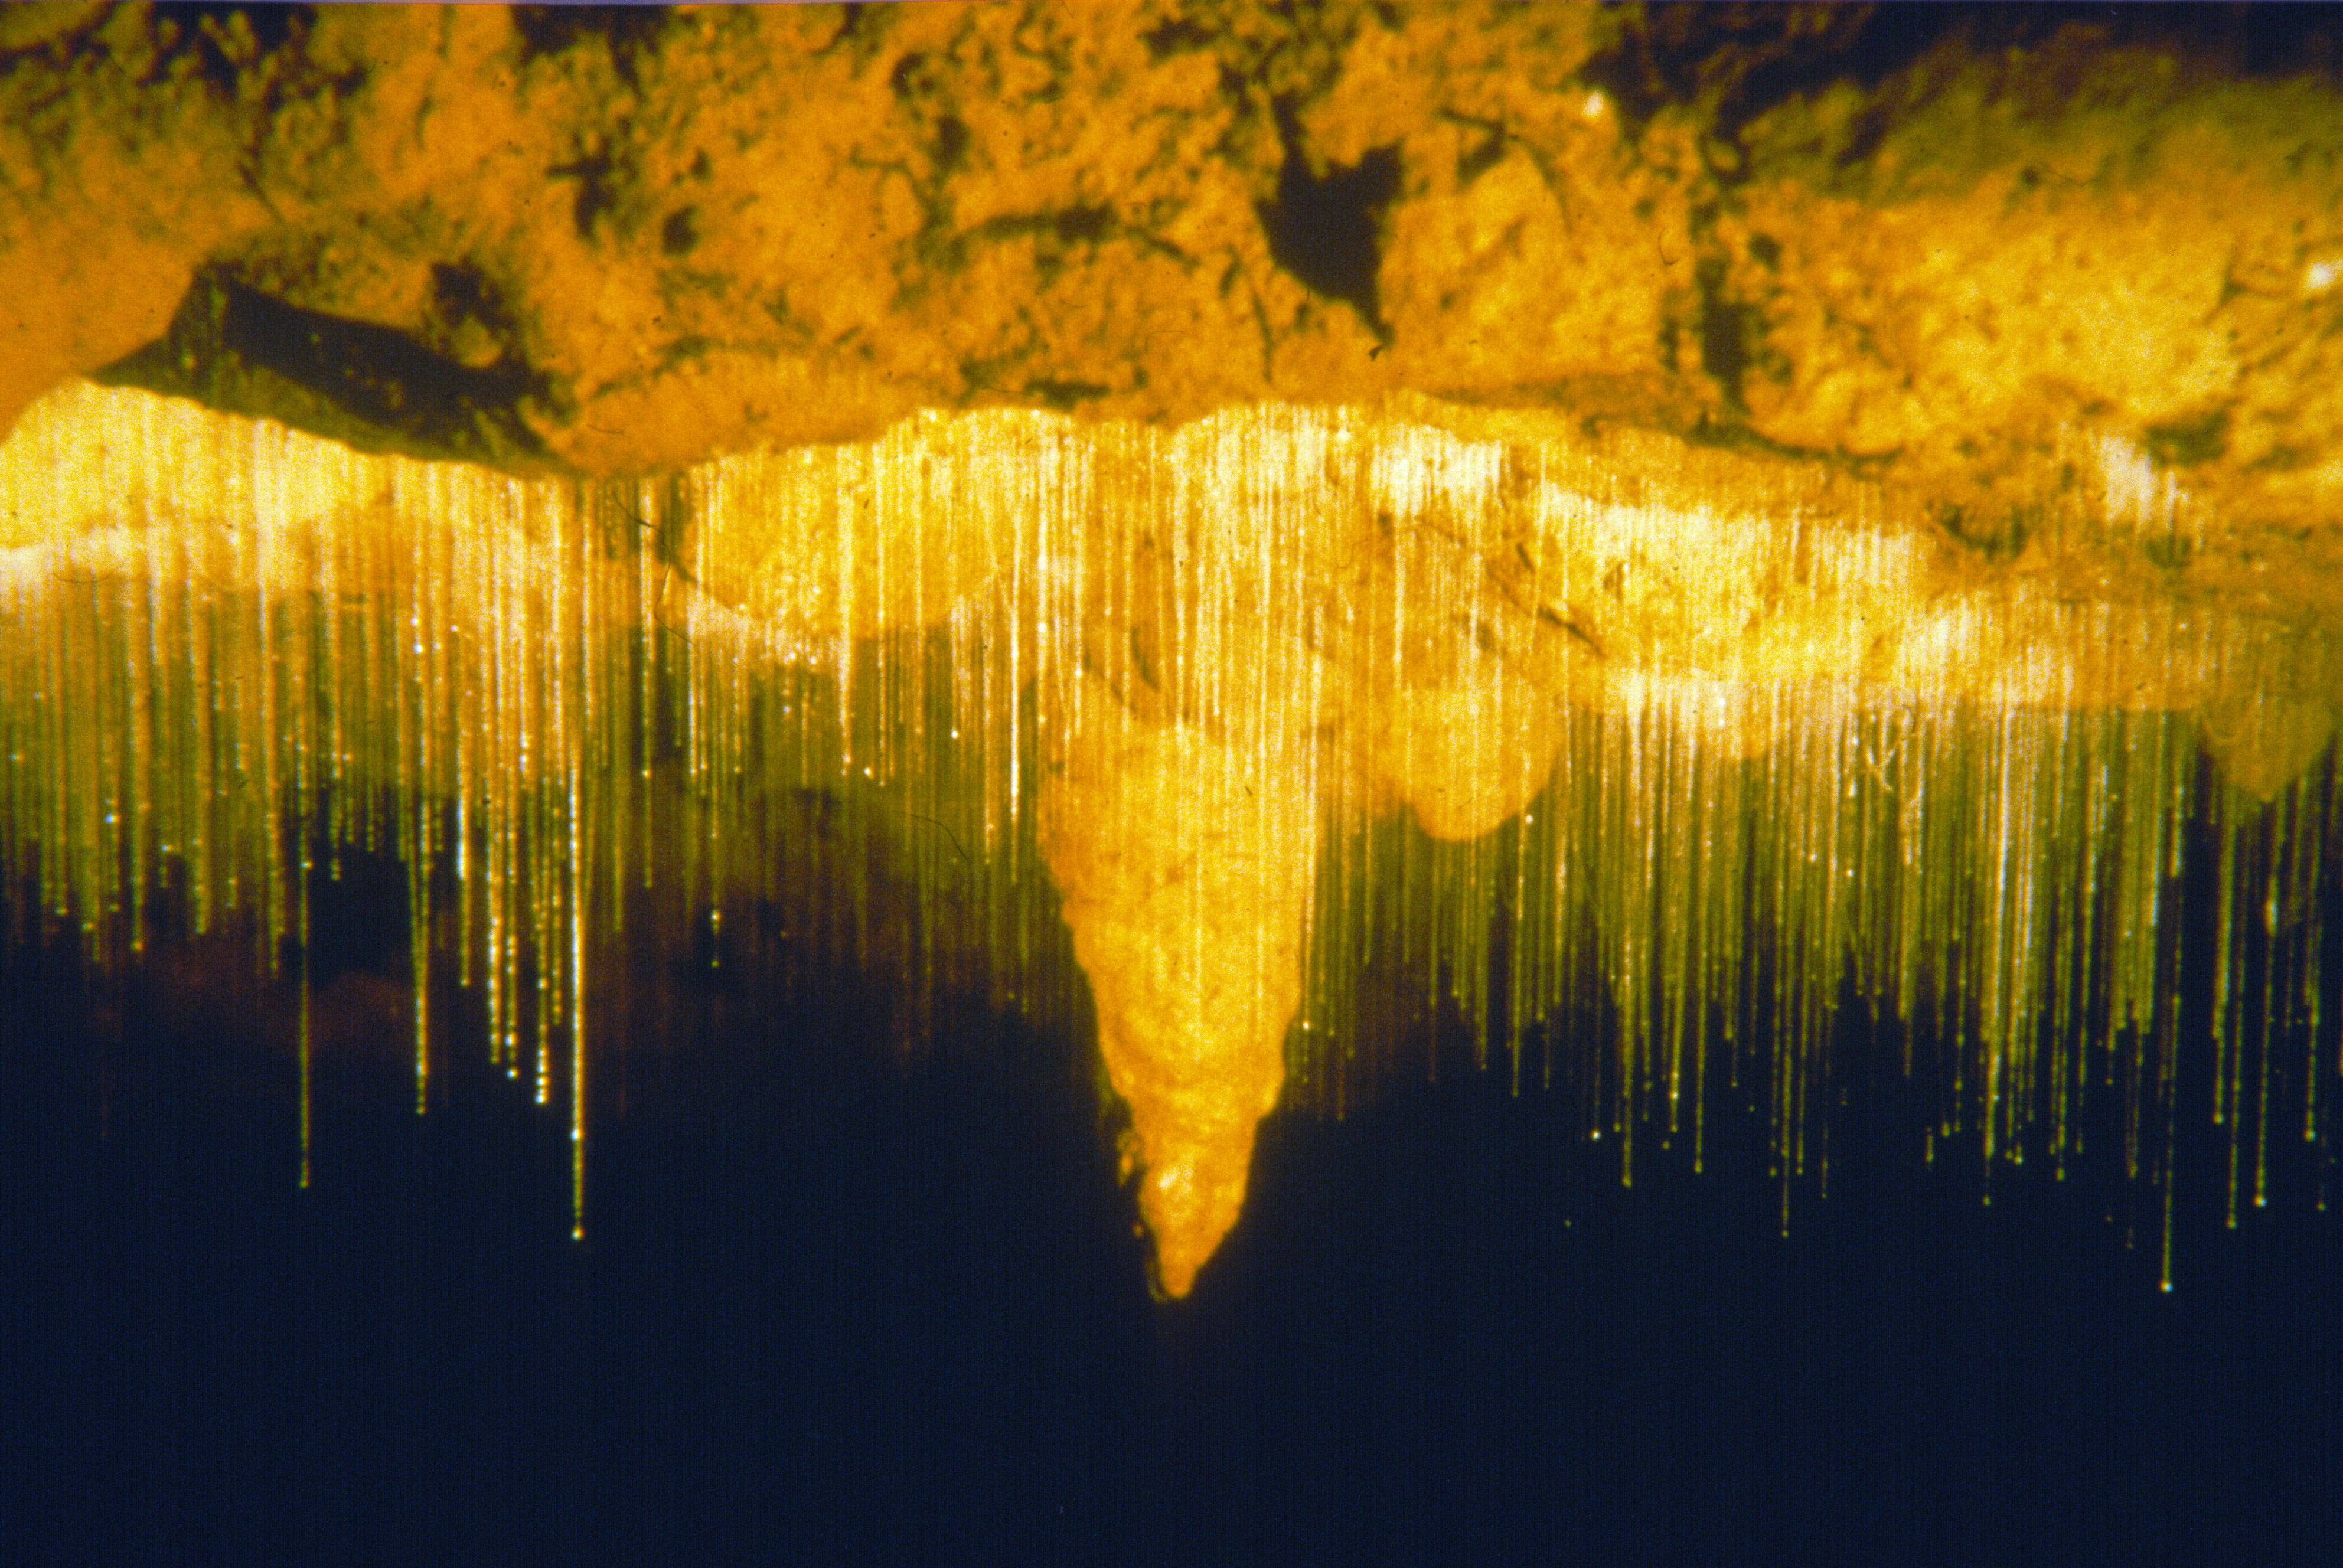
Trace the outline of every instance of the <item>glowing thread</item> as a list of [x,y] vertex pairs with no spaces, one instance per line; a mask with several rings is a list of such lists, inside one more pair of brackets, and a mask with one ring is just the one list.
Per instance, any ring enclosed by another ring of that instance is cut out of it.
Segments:
[[[2272,1138],[2296,1103],[2324,1193],[2325,1152],[2320,871],[2337,825],[2326,699],[2338,676],[2323,639],[2148,593],[2077,605],[2026,576],[1952,564],[1933,535],[1737,457],[1584,447],[1558,427],[1477,435],[1354,411],[1254,407],[1166,431],[1008,412],[917,417],[871,445],[721,458],[657,482],[541,482],[383,457],[140,394],[69,386],[48,397],[0,448],[0,846],[38,919],[78,927],[101,970],[117,975],[162,931],[247,920],[264,974],[295,944],[302,1181],[311,1174],[311,886],[317,853],[388,848],[405,865],[417,1111],[448,1060],[431,1023],[435,967],[483,997],[488,1060],[567,1109],[574,1230],[586,1223],[590,1051],[618,1045],[598,946],[625,930],[715,963],[765,939],[727,908],[770,906],[799,973],[894,966],[900,1038],[915,1049],[957,997],[1070,1023],[1088,979],[1171,1292],[1176,1294],[1234,1220],[1255,1119],[1280,1097],[1339,1114],[1387,1071],[1393,1028],[1361,1019],[1360,976],[1378,966],[1421,977],[1514,1076],[1574,1077],[1591,1133],[1611,1132],[1627,1181],[1653,1135],[1704,1162],[1712,1095],[1764,1091],[1784,1212],[1800,1179],[1828,1184],[1835,1012],[1846,978],[1904,1032],[1904,1071],[1942,1087],[1930,1141],[1974,1136],[1986,1165],[2080,1160],[2097,1096],[2117,1095],[2125,1171],[2163,1183],[2167,1282],[2182,1040],[2177,910],[2192,819],[2209,824],[2216,888],[2210,1109],[2228,1144],[2227,1214],[2269,1201]],[[2075,520],[2151,543],[2204,518],[2130,448],[2104,441]],[[1602,1007],[1616,1024],[1568,1059],[1543,1023]],[[2233,783],[2201,773],[2191,716]]]

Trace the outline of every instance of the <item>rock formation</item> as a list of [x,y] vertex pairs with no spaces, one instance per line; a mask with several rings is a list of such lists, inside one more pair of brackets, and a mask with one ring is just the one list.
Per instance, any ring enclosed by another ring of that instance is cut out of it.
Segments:
[[[532,481],[699,477],[662,551],[697,615],[802,652],[995,615],[1050,695],[1041,835],[1131,1125],[1165,1290],[1182,1293],[1237,1213],[1254,1122],[1278,1099],[1326,816],[1406,808],[1434,839],[1475,839],[1537,799],[1564,743],[1564,710],[1673,713],[1728,757],[1764,754],[1788,689],[1841,699],[2188,712],[2240,787],[2273,797],[2328,742],[2343,614],[2343,142],[2332,28],[2318,15],[1808,8],[1142,4],[628,9],[29,5],[0,24],[0,428],[68,377],[197,398],[379,452],[482,464]],[[62,528],[17,491],[0,545],[34,551]],[[1009,472],[1065,474],[1038,521]]]

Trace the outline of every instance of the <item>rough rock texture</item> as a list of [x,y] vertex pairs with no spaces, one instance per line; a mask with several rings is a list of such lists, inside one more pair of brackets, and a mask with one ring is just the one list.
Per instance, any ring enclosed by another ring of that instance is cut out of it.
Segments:
[[[1361,777],[1438,837],[1466,839],[1516,814],[1548,776],[1557,703],[1686,705],[1727,750],[1764,749],[1766,685],[1825,673],[1886,692],[2018,706],[2189,708],[2235,783],[2268,796],[2329,740],[2343,610],[2343,131],[2334,25],[2323,13],[1262,4],[1121,3],[697,9],[25,6],[0,20],[0,429],[59,378],[83,373],[270,417],[363,447],[546,474],[649,475],[730,453],[872,438],[918,410],[1050,409],[1092,417],[1103,448],[1146,446],[1131,430],[1280,404],[1368,406],[1397,424],[1514,444],[1523,475],[1558,452],[1600,455],[1581,510],[1524,529],[1503,487],[1470,508],[1323,505],[1290,541],[1240,505],[1178,548],[1180,524],[1101,523],[1121,580],[1064,655],[1087,693],[1054,734],[1044,845],[1098,1002],[1103,1057],[1131,1111],[1165,1290],[1181,1292],[1237,1211],[1252,1121],[1277,1097],[1323,797]],[[804,548],[774,508],[706,556],[694,588],[726,612],[819,638],[926,623],[995,582],[999,541],[974,534],[900,569],[930,518],[847,483]],[[1260,638],[1187,647],[1178,614],[1223,591],[1195,562],[1273,553],[1304,588],[1252,596]],[[1264,739],[1344,758],[1305,784]],[[1334,611],[1383,602],[1405,608],[1379,628]]]
[[1285,1080],[1285,1037],[1302,999],[1302,949],[1313,888],[1320,809],[1307,775],[1264,766],[1265,758],[1188,723],[1148,723],[1098,683],[1059,754],[1053,788],[1044,797],[1042,839],[1081,965],[1096,999],[1101,1052],[1111,1083],[1129,1108],[1141,1217],[1154,1241],[1158,1284],[1166,1295],[1182,1296],[1237,1218],[1247,1189],[1255,1124],[1274,1107]]
[[0,249],[11,277],[0,419],[57,377],[121,361],[184,299],[169,339],[112,373],[377,443],[504,462],[639,472],[748,447],[869,435],[912,408],[1019,404],[1165,419],[1259,398],[1357,401],[1390,388],[1556,408],[1881,471],[1980,548],[2012,548],[2062,461],[2054,435],[2080,426],[2130,442],[2244,529],[2325,528],[2343,503],[2343,131],[2322,17],[1782,9],[1141,5],[586,9],[12,7],[0,49]]

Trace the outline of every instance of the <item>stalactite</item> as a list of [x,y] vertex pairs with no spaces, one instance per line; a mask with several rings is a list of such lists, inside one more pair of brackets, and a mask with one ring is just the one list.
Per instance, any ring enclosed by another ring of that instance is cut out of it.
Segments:
[[[1936,1090],[1935,1139],[1973,1138],[1986,1166],[2117,1157],[2085,1136],[2118,1096],[2126,1173],[2170,1186],[2177,1101],[2205,1050],[2229,1155],[2229,1211],[2269,1200],[2274,1141],[2298,1127],[2323,1183],[2338,1050],[2326,1035],[2320,888],[2336,832],[2330,661],[2321,637],[2148,586],[2077,597],[2035,568],[1981,568],[1852,484],[1793,477],[1754,458],[1603,445],[1562,427],[1440,413],[1253,407],[1165,428],[1006,412],[913,417],[874,444],[726,457],[657,480],[579,483],[371,456],[166,398],[74,385],[51,395],[0,448],[0,837],[17,922],[77,926],[101,971],[119,976],[159,936],[246,921],[260,970],[297,965],[304,1180],[309,1171],[311,885],[354,849],[384,848],[406,866],[416,1105],[431,1107],[451,1052],[477,1050],[567,1114],[576,1224],[587,1225],[593,1071],[634,987],[774,941],[803,975],[840,963],[893,966],[900,1040],[918,1050],[970,995],[1070,1028],[1088,995],[1167,1292],[1184,1293],[1242,1206],[1254,1122],[1281,1100],[1338,1113],[1392,1069],[1357,989],[1376,964],[1422,976],[1518,1084],[1552,1081],[1558,1054],[1629,1181],[1656,1138],[1699,1162],[1720,1097],[1762,1100],[1780,1191],[1828,1181],[1844,980],[1902,1030],[1903,1071]],[[2117,452],[2058,524],[2104,553],[2202,521]],[[2216,900],[2209,1040],[2181,1027],[2180,899],[2209,883]],[[480,993],[485,1040],[448,1038],[448,988]],[[623,931],[667,956],[632,975],[597,961]]]

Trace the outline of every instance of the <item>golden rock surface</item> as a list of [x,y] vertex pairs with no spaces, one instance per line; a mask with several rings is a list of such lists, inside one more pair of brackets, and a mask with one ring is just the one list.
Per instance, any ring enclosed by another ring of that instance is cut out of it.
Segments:
[[1301,1000],[1302,946],[1313,890],[1319,819],[1306,775],[1264,766],[1264,759],[1188,723],[1149,724],[1093,680],[1061,740],[1043,808],[1041,841],[1098,1013],[1100,1050],[1111,1081],[1129,1109],[1141,1217],[1154,1241],[1160,1290],[1182,1297],[1240,1213],[1247,1186],[1256,1123],[1275,1106],[1286,1077],[1285,1036]]
[[[669,542],[688,618],[783,662],[973,616],[1003,628],[1047,719],[1043,847],[1094,995],[1108,1072],[1130,1107],[1164,1290],[1180,1294],[1237,1212],[1253,1122],[1278,1097],[1323,813],[1407,809],[1433,838],[1470,840],[1519,814],[1546,784],[1567,708],[1675,714],[1730,757],[1765,753],[1785,701],[2185,711],[2240,789],[2269,797],[2329,742],[2343,617],[2343,130],[2330,38],[2311,17],[2274,63],[2238,22],[1777,9],[1133,4],[167,12],[65,5],[9,8],[0,46],[0,429],[23,415],[0,532],[13,592],[63,571],[127,570],[165,535],[229,579],[291,588],[328,557],[397,586],[430,488],[338,457],[337,500],[277,518],[266,559],[204,539],[221,521],[171,485],[245,438],[148,419],[170,462],[94,452],[72,422],[103,411],[72,375],[194,397],[375,451],[468,460],[528,479],[689,472],[691,534]],[[483,504],[525,560],[548,500]]]

